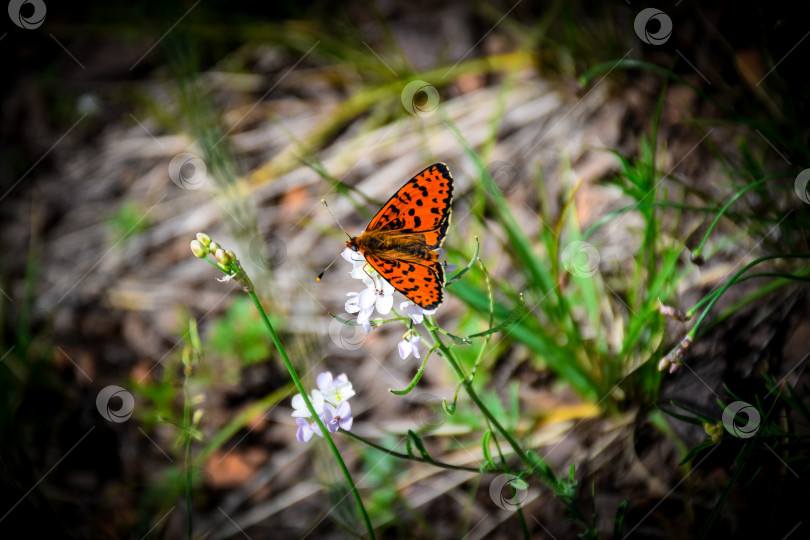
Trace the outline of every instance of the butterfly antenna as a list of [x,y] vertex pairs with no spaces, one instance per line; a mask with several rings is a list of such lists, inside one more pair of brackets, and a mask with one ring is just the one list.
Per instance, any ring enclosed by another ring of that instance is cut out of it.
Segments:
[[348,236],[350,240],[352,239],[351,235],[348,234],[334,214],[332,212],[327,203],[325,199],[321,199],[321,203],[325,206],[327,210],[333,218],[337,224],[340,229]]
[[[324,205],[339,227],[349,238],[351,240],[352,238],[345,230],[342,225],[336,217],[332,212],[327,203],[325,199],[321,199],[321,203]],[[316,281],[320,281],[325,273],[334,263],[340,255],[339,253],[320,274],[316,277]]]
[[316,281],[320,281],[325,273],[334,263],[337,259],[340,254],[339,254],[335,256],[335,257],[323,271],[316,277]]

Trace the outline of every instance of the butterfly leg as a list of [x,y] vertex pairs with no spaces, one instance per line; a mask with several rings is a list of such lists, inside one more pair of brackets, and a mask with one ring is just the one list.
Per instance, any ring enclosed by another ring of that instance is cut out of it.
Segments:
[[370,266],[367,262],[363,267],[364,271],[371,280],[375,287],[375,292],[376,290],[377,294],[382,294],[382,290],[378,289],[377,286],[377,281],[373,275],[369,272],[368,267],[371,267]]

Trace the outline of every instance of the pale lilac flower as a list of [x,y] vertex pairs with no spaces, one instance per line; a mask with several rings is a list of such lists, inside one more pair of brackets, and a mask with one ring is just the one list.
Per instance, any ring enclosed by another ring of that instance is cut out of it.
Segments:
[[335,378],[334,379],[331,372],[327,371],[319,374],[316,379],[316,383],[319,389],[322,393],[326,393],[331,386],[336,383],[341,382],[348,382],[348,378],[345,373],[342,374]]
[[318,431],[316,426],[303,418],[297,418],[296,421],[299,427],[296,436],[299,441],[304,443],[308,442],[311,438],[314,432]]
[[416,324],[422,324],[425,315],[433,315],[437,311],[434,309],[430,310],[426,310],[412,302],[408,300],[400,304],[400,311],[402,311]]
[[349,403],[346,401],[342,401],[336,408],[329,404],[326,404],[324,414],[326,427],[332,433],[337,432],[339,427],[347,431],[350,430],[353,423],[353,419],[351,416],[351,409]]
[[[327,371],[319,374],[316,380],[318,388],[311,391],[311,402],[318,416],[329,431],[335,433],[340,427],[348,431],[353,424],[353,420],[348,400],[356,394],[345,372],[333,378],[332,373]],[[307,408],[302,395],[298,394],[292,398],[293,411],[292,416],[296,418],[298,429],[296,436],[300,442],[308,442],[314,433],[322,438],[323,434]]]
[[403,360],[412,354],[417,359],[421,358],[420,352],[418,347],[421,337],[412,333],[398,343],[398,351],[400,356]]
[[[307,418],[312,416],[304,401],[302,394],[298,394],[292,398],[292,405],[294,410],[291,416],[298,418]],[[324,406],[324,397],[321,391],[317,390],[313,390],[312,395],[310,399],[315,410],[320,416],[323,412]]]

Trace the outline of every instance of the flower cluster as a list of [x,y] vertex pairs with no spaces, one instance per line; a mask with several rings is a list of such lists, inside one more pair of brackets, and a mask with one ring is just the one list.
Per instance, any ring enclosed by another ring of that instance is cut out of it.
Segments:
[[[316,412],[330,433],[335,433],[340,428],[349,431],[353,423],[350,406],[348,400],[355,395],[352,385],[344,373],[333,379],[332,372],[323,372],[318,376],[316,381],[318,388],[312,390],[310,400]],[[297,394],[292,400],[293,411],[292,415],[295,419],[298,426],[297,439],[301,442],[308,442],[314,434],[323,436],[317,424],[314,420],[301,394]]]
[[[388,315],[392,310],[394,301],[393,296],[395,289],[374,269],[368,264],[362,254],[347,248],[341,253],[342,257],[353,265],[350,276],[365,283],[366,288],[359,292],[347,292],[348,299],[345,305],[346,312],[352,314],[357,313],[357,323],[363,327],[368,334],[373,327],[369,319],[375,310],[381,315]],[[404,359],[412,354],[417,358],[421,358],[418,346],[420,339],[419,335],[409,331],[398,345],[399,356]],[[400,303],[399,309],[412,320],[414,324],[422,324],[425,315],[434,315],[435,310],[426,310],[410,301]]]

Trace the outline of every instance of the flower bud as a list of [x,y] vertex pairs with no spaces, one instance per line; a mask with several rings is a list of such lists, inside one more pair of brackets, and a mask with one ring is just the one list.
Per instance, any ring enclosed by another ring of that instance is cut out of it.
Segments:
[[215,253],[215,256],[218,262],[226,266],[228,265],[230,261],[228,256],[226,252],[222,248],[218,248]]
[[216,242],[212,241],[209,245],[208,248],[212,253],[216,253],[217,250],[221,249],[221,246]]
[[190,247],[192,252],[196,257],[200,258],[204,258],[208,253],[207,249],[200,241],[196,240],[192,240],[190,243]]
[[207,234],[200,232],[199,231],[196,235],[197,240],[203,245],[207,247],[210,246],[211,242],[212,242],[211,238]]
[[229,259],[229,262],[236,262],[237,259],[235,254],[236,253],[231,250],[227,250],[226,253]]
[[712,423],[708,422],[704,422],[703,425],[704,429],[707,434],[714,443],[719,443],[722,438],[723,432],[723,427],[722,422]]

